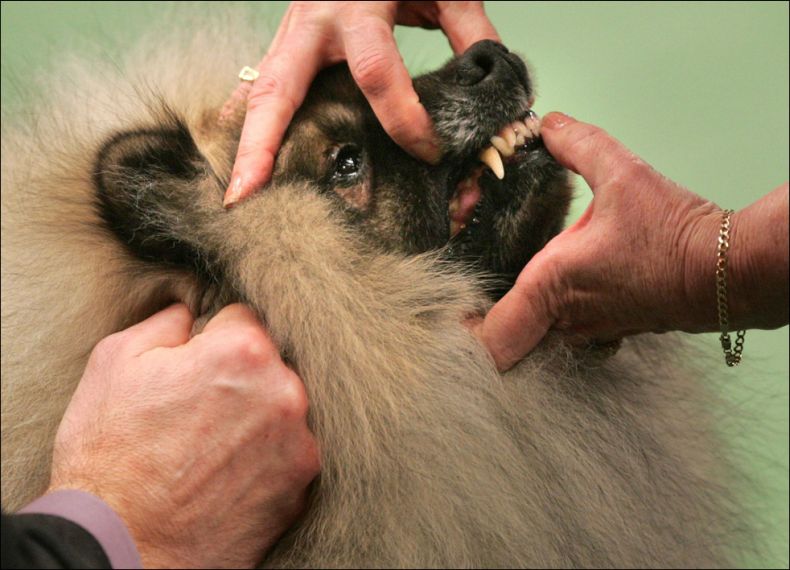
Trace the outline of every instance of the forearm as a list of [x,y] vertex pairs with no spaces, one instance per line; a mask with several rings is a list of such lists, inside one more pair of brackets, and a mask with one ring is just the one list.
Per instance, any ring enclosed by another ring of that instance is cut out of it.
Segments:
[[[756,202],[732,215],[727,266],[726,272],[729,330],[754,328],[771,329],[788,324],[788,185],[785,183]],[[722,218],[721,211],[704,216],[691,236],[687,249],[685,284],[688,307],[688,320],[679,328],[691,332],[711,332],[719,330],[716,289],[716,273],[717,247]]]

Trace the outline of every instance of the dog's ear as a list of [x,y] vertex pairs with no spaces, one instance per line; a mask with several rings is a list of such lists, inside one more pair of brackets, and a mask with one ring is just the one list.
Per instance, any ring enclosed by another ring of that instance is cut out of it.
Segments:
[[201,155],[186,125],[171,116],[153,128],[145,128],[117,133],[104,143],[97,154],[93,176],[98,214],[105,225],[136,257],[146,260],[195,268],[201,260],[193,241],[183,234],[189,223],[190,211],[194,209],[199,183],[211,175],[207,160]]

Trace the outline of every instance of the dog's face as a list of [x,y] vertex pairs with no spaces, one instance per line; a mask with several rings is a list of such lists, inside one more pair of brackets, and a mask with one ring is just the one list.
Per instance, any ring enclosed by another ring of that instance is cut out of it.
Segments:
[[538,119],[531,110],[532,85],[523,61],[499,44],[483,40],[436,72],[415,78],[414,86],[435,124],[445,154],[439,165],[431,166],[409,156],[385,134],[344,64],[321,73],[288,131],[275,168],[272,185],[305,180],[334,199],[350,223],[359,228],[373,245],[412,254],[442,248],[448,257],[462,259],[512,281],[529,258],[560,230],[569,200],[568,176],[547,152],[538,133]]
[[[319,75],[289,128],[277,158],[271,184],[260,192],[290,185],[312,188],[332,201],[347,224],[358,231],[366,246],[410,254],[439,250],[446,257],[502,278],[494,296],[504,292],[531,256],[559,231],[571,196],[565,172],[546,151],[538,134],[538,120],[531,111],[532,85],[523,61],[499,44],[483,40],[437,71],[414,80],[414,86],[433,121],[445,154],[439,165],[428,165],[408,155],[386,135],[345,66],[332,67]],[[222,261],[201,250],[199,240],[185,239],[190,223],[188,214],[202,180],[213,180],[212,196],[224,187],[198,149],[188,128],[174,117],[156,128],[119,133],[100,149],[95,172],[98,211],[107,225],[139,258],[185,266],[215,276]],[[240,123],[227,135],[234,145],[240,136]],[[233,152],[228,152],[224,169],[230,173]]]

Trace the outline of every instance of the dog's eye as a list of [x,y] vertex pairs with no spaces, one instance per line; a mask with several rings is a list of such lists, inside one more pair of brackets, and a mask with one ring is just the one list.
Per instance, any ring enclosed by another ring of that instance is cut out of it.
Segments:
[[352,181],[361,173],[363,164],[362,153],[361,149],[355,145],[351,144],[347,144],[338,147],[334,153],[332,178],[337,181],[342,182],[347,182]]

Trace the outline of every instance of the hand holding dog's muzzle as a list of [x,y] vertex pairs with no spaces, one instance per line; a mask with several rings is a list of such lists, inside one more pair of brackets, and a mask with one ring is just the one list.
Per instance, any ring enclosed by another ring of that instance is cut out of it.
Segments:
[[[488,348],[501,371],[510,368],[532,350],[551,329],[562,332],[570,341],[584,339],[591,346],[616,347],[617,339],[630,334],[676,330],[699,332],[718,331],[715,295],[715,250],[721,209],[661,175],[600,128],[554,113],[545,116],[540,130],[547,149],[564,166],[583,176],[594,193],[592,202],[580,219],[549,242],[524,268],[513,287],[473,329]],[[782,299],[763,303],[730,317],[742,326],[770,327],[783,325],[773,316]],[[743,213],[742,230],[761,225],[753,214],[763,211],[786,212],[787,192],[786,184],[773,192]],[[768,289],[781,291],[782,274],[768,268],[782,266],[781,261],[743,263],[734,258],[731,262],[742,267],[730,271],[736,281],[750,267],[761,268],[761,278],[778,285]],[[758,251],[780,251],[765,246]],[[750,254],[741,249],[741,260]]]
[[258,66],[259,76],[249,85],[240,86],[223,112],[230,112],[243,99],[246,103],[246,116],[234,168],[224,201],[226,207],[244,199],[269,181],[283,136],[295,113],[300,106],[315,75],[325,67],[347,59],[354,78],[390,137],[412,155],[429,162],[436,162],[441,154],[429,116],[421,104],[397,49],[392,30],[395,24],[443,29],[455,53],[460,53],[480,39],[500,39],[483,10],[482,2],[292,2],[266,55]]

